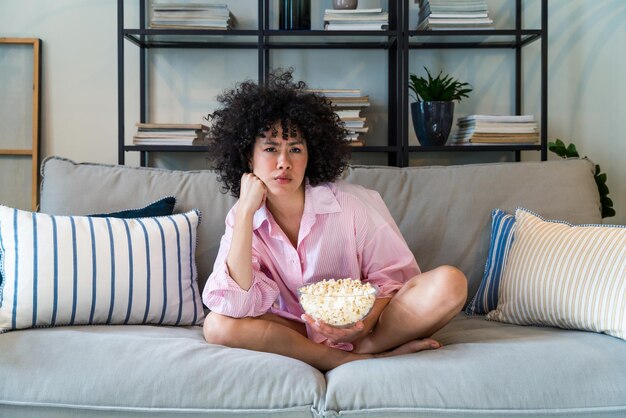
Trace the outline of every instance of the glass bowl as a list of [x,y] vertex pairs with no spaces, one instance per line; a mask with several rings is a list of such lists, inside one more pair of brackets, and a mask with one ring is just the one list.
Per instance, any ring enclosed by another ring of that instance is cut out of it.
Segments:
[[[322,293],[319,288],[311,287],[316,284],[300,286],[297,290],[299,301],[305,313],[317,320],[336,327],[350,327],[367,316],[370,312],[375,302],[378,291],[376,287],[369,285],[362,286],[357,286],[353,293],[348,294],[339,286],[332,286],[338,282],[332,279],[324,282],[331,284],[327,293]],[[339,279],[342,280],[352,280],[350,279]]]

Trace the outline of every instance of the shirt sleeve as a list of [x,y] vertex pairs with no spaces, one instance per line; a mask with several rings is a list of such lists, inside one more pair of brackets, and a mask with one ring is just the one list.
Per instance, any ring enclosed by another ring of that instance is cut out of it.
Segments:
[[374,191],[368,190],[370,194],[368,200],[356,214],[357,243],[361,260],[362,281],[371,283],[380,289],[378,297],[387,297],[392,295],[397,291],[409,280],[421,272],[413,254],[406,243],[380,195]]
[[237,282],[230,276],[226,260],[232,240],[235,207],[227,215],[225,232],[221,239],[220,246],[213,271],[209,277],[203,290],[202,298],[204,303],[210,310],[223,315],[236,318],[247,317],[257,317],[267,312],[279,295],[278,285],[262,271],[259,253],[252,247],[252,261],[253,281],[252,285],[247,291],[241,288]]

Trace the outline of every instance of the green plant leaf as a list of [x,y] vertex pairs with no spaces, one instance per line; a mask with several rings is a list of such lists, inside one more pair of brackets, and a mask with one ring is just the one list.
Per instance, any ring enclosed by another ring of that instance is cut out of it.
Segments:
[[562,146],[562,141],[559,145],[560,140],[556,140],[558,141],[555,143],[550,143],[553,144],[549,146],[549,150],[559,156],[559,157],[566,158],[566,153],[565,148],[566,147]]
[[575,158],[579,157],[579,155],[574,144],[572,143],[566,148],[568,158]]
[[616,215],[616,213],[614,209],[607,207],[603,207],[602,210],[602,218],[612,217]]
[[607,177],[605,173],[600,173],[602,174],[598,174],[595,176],[598,181],[602,183],[606,183]]
[[603,207],[613,207],[613,201],[607,196],[602,196],[600,200]]
[[609,194],[609,190],[605,183],[597,183],[600,196],[605,196]]
[[461,100],[462,97],[469,97],[468,94],[472,89],[469,83],[462,83],[455,79],[449,74],[444,75],[441,70],[435,78],[425,66],[424,68],[428,78],[419,77],[414,74],[409,74],[409,90],[413,93],[416,100],[431,101],[446,101]]

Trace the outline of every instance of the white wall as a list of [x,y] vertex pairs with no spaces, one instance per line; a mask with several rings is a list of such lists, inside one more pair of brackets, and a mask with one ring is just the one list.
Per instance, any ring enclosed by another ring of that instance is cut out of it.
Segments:
[[[0,0],[0,37],[40,37],[43,41],[42,154],[67,157],[79,161],[117,163],[117,85],[116,0]],[[617,213],[609,222],[626,224],[626,145],[626,52],[626,0],[549,0],[549,140],[559,138],[576,144],[581,154],[589,156],[608,174],[608,183]],[[156,50],[151,55],[150,85],[153,93],[150,113],[152,120],[198,122],[216,106],[215,97],[223,88],[243,79],[256,77],[256,51]],[[371,96],[373,107],[366,115],[372,127],[367,143],[383,145],[386,141],[386,63],[383,51],[273,51],[272,65],[296,66],[296,76],[309,82],[311,86],[328,88],[349,87],[361,88]],[[471,113],[512,111],[512,56],[510,51],[411,51],[411,72],[419,72],[423,64],[434,70],[442,69],[475,86],[472,97],[458,104],[455,116]],[[524,74],[525,82],[524,111],[539,116],[539,46],[537,42],[524,51]],[[127,141],[131,141],[132,131],[138,116],[138,56],[136,47],[126,41]],[[478,155],[434,155],[430,161],[422,154],[412,156],[412,164],[505,160],[508,154],[490,153]],[[255,27],[256,0],[229,0],[230,4],[242,27]],[[498,28],[512,27],[512,0],[489,0],[490,10]],[[205,167],[204,158],[196,154],[182,156],[158,155],[156,164],[176,167]],[[530,0],[525,12],[526,27],[539,26],[539,1]],[[320,27],[322,10],[330,6],[331,0],[313,0],[313,27]],[[137,23],[136,1],[127,0],[126,21],[129,26]],[[360,7],[387,7],[387,0],[360,0]],[[357,160],[384,164],[384,156],[360,155]],[[136,153],[127,153],[127,164],[139,164]],[[539,160],[537,151],[522,154],[525,160]],[[415,22],[415,7],[412,3],[411,20]],[[411,131],[410,142],[416,141]]]

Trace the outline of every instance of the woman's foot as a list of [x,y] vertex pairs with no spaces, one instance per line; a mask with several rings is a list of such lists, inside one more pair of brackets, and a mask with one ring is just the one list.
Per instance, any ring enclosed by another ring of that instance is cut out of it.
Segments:
[[399,355],[415,353],[421,351],[440,348],[442,345],[438,342],[430,338],[424,338],[426,339],[414,340],[410,341],[395,348],[381,353],[374,354],[375,359],[376,358],[390,357]]

